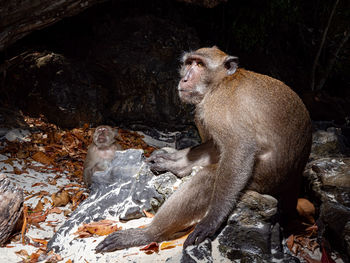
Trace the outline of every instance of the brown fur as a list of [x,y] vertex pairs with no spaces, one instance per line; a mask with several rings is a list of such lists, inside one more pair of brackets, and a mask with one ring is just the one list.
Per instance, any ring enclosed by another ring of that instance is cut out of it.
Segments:
[[184,247],[202,242],[206,237],[212,236],[226,219],[233,209],[241,191],[251,189],[264,194],[271,194],[278,198],[285,213],[293,213],[295,210],[300,177],[309,156],[311,144],[311,124],[307,110],[297,95],[282,82],[267,76],[237,68],[237,58],[227,55],[216,47],[200,49],[184,55],[183,60],[184,64],[180,72],[181,78],[178,88],[180,97],[184,102],[196,104],[196,122],[200,132],[204,137],[204,143],[199,146],[170,153],[158,152],[151,156],[148,160],[152,169],[158,171],[169,170],[182,177],[190,173],[192,166],[204,166],[195,176],[176,191],[162,206],[149,226],[141,230],[131,229],[114,233],[97,246],[97,252],[111,251],[127,247],[143,245],[153,241],[162,241],[172,238],[179,232],[191,226],[197,225],[185,242]]

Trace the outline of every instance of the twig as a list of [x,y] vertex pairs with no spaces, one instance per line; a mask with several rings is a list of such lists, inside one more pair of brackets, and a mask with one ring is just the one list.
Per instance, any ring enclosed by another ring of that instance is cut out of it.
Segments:
[[339,0],[335,0],[337,1],[335,2],[331,13],[328,20],[327,25],[323,33],[322,39],[317,53],[313,64],[311,75],[311,90],[314,91],[315,87],[315,74],[319,59],[320,56],[323,49],[328,32],[329,28],[335,12],[336,8],[338,4]]

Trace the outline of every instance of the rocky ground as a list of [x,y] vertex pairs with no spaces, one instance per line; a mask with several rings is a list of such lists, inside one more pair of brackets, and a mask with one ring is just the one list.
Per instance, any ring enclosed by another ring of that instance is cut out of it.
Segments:
[[[0,249],[0,262],[7,262],[149,262],[228,262],[232,261],[267,262],[275,261],[284,262],[347,262],[350,250],[349,236],[350,230],[350,160],[347,156],[347,142],[340,129],[316,126],[312,154],[305,172],[305,189],[298,209],[304,218],[299,224],[283,231],[278,222],[277,202],[273,197],[252,192],[245,193],[226,224],[212,242],[209,238],[198,246],[190,247],[182,252],[182,246],[185,236],[178,240],[165,242],[103,254],[94,254],[94,247],[109,233],[121,228],[141,227],[149,222],[157,209],[164,201],[182,182],[170,173],[154,176],[142,160],[142,152],[148,156],[154,149],[150,144],[158,143],[158,147],[168,146],[174,147],[179,136],[172,134],[159,134],[154,138],[147,136],[142,139],[139,134],[123,130],[119,131],[122,139],[121,143],[125,149],[136,148],[141,150],[127,150],[119,154],[113,162],[124,162],[123,165],[112,162],[112,167],[130,167],[121,172],[114,184],[93,188],[90,192],[82,183],[82,165],[92,131],[87,125],[80,129],[62,130],[40,118],[36,119],[25,117],[26,128],[1,127],[0,170],[2,180],[8,180],[23,189],[24,199],[23,220],[20,227]],[[107,193],[117,200],[115,204],[110,204],[103,199]],[[129,160],[132,155],[136,161],[126,164],[124,160]],[[127,218],[128,222],[121,222],[120,217]],[[126,195],[121,195],[122,189],[127,189]],[[184,140],[188,144],[195,143]],[[110,213],[111,209],[118,213]],[[100,210],[92,209],[97,206]]]

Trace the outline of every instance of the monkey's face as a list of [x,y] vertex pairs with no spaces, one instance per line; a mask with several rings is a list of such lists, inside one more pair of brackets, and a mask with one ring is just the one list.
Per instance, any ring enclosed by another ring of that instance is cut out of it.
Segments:
[[196,104],[200,103],[203,99],[206,93],[214,86],[220,84],[223,79],[228,76],[234,74],[237,68],[238,58],[236,57],[230,56],[220,50],[215,46],[211,48],[203,48],[191,53],[187,53],[182,57],[183,65],[180,71],[181,79],[178,85],[179,98],[185,103]]
[[114,140],[114,135],[115,135],[111,127],[107,126],[100,126],[96,128],[96,129],[93,136],[93,140],[95,144],[98,148],[103,148],[108,147],[114,143],[115,139]]

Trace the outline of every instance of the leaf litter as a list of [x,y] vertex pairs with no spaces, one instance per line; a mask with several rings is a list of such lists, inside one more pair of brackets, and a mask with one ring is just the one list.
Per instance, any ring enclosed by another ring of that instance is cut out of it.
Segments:
[[[57,262],[63,260],[60,256],[53,253],[46,253],[46,246],[49,239],[59,226],[66,220],[66,216],[77,208],[80,203],[88,197],[88,192],[83,183],[83,166],[88,146],[91,142],[94,129],[87,124],[82,127],[69,130],[61,129],[55,125],[47,122],[45,118],[42,116],[38,118],[25,117],[25,121],[33,131],[26,140],[0,141],[0,156],[5,157],[0,159],[0,171],[12,179],[23,189],[25,202],[21,222],[21,230],[11,238],[6,246],[7,249],[15,248],[18,241],[27,248],[14,252],[23,260],[20,262],[29,262],[33,263],[44,260],[48,262]],[[156,149],[143,141],[143,136],[135,132],[119,129],[118,143],[125,149],[134,148],[143,149],[147,157]],[[122,228],[105,220],[98,222],[94,222],[80,226],[77,234],[82,237],[97,235],[107,235]],[[51,234],[46,234],[47,238],[36,238],[35,235],[39,236],[37,231],[47,231],[47,227],[52,228]],[[36,250],[28,249],[28,245],[34,247],[41,247]],[[58,219],[50,215],[61,215]],[[30,178],[30,183],[26,182]]]

